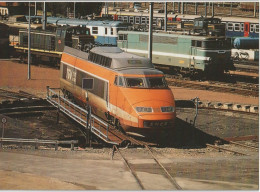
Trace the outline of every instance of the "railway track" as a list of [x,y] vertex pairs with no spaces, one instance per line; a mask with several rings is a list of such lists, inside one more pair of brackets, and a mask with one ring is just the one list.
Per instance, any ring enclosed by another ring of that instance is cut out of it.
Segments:
[[259,71],[259,64],[258,62],[250,61],[235,61],[234,66],[235,66],[237,71],[241,71],[246,72],[257,73],[258,75]]
[[10,91],[2,89],[0,89],[0,98],[15,99],[40,99],[40,98],[36,96],[26,92],[19,90],[19,92]]
[[203,82],[199,81],[193,81],[185,79],[181,79],[178,77],[171,75],[166,75],[166,79],[169,85],[172,86],[182,87],[203,90],[208,90],[218,92],[225,92],[242,95],[246,96],[259,97],[259,86],[258,84],[248,83],[239,82],[235,83],[229,83],[214,81],[207,81]]
[[[139,145],[143,145],[147,151],[148,151],[152,158],[155,162],[158,167],[163,171],[165,175],[172,184],[173,188],[171,189],[176,190],[182,190],[182,189],[178,184],[176,181],[162,164],[159,160],[154,154],[151,148],[146,144],[141,141],[138,141]],[[115,150],[119,154],[126,165],[136,180],[142,190],[146,190],[146,188],[137,174],[131,166],[131,165],[124,155],[123,155],[118,147],[114,145],[113,147],[112,156],[112,160],[115,152]]]

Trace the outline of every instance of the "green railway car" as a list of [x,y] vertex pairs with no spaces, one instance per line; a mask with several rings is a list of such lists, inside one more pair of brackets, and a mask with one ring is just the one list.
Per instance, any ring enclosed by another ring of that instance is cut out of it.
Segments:
[[[180,33],[174,32],[169,33],[161,32],[153,32],[153,43],[152,62],[159,65],[170,66],[171,69],[190,73],[202,73],[207,76],[223,74],[224,70],[228,70],[232,68],[233,64],[231,57],[231,46],[230,41],[223,37],[212,36],[190,35],[184,35]],[[119,47],[127,52],[130,52],[141,56],[148,57],[148,32],[124,31],[119,31],[119,35],[117,43]]]

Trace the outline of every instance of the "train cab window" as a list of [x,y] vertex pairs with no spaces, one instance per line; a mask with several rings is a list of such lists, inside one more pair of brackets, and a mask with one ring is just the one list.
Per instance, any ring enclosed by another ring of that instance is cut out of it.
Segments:
[[123,79],[123,77],[119,76],[118,83],[119,86],[124,86]]
[[57,29],[57,32],[56,33],[59,38],[61,35],[61,29]]
[[148,88],[166,88],[168,87],[166,82],[164,78],[158,77],[160,78],[156,77],[149,77],[151,78],[146,78],[148,84]]
[[92,34],[98,34],[98,27],[92,27]]
[[254,32],[254,24],[250,24],[250,32]]
[[243,32],[244,32],[244,23],[241,23],[241,26],[240,31]]
[[126,40],[127,40],[127,34],[119,34],[118,39],[119,40],[123,40],[121,41]]
[[135,17],[135,24],[140,24],[140,17]]
[[256,24],[255,27],[255,32],[258,33],[259,33],[259,24]]
[[135,17],[131,16],[129,18],[129,23],[134,24],[134,18]]
[[105,35],[107,35],[107,28],[105,28]]
[[115,76],[115,79],[114,84],[120,86],[124,86],[123,79],[123,77],[121,76]]
[[192,46],[195,46],[196,44],[195,45],[196,41],[194,40],[192,40]]
[[240,31],[240,24],[239,23],[235,23],[234,26],[234,31]]
[[126,83],[127,87],[131,87],[144,88],[144,82],[142,78],[126,78]]
[[202,42],[200,41],[196,41],[196,47],[201,47],[202,46]]
[[233,31],[233,23],[227,23],[227,30],[229,31]]

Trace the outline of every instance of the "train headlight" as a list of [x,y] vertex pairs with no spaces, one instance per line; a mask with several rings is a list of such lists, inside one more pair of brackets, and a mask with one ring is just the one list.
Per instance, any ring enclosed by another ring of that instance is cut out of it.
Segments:
[[136,111],[139,112],[153,112],[152,108],[150,107],[136,107]]
[[164,112],[174,112],[175,108],[172,106],[167,106],[165,107],[161,107],[161,111]]

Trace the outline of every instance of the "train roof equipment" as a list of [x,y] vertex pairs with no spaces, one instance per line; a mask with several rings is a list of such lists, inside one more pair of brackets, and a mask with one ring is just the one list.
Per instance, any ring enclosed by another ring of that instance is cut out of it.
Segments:
[[[141,68],[154,68],[153,64],[151,63],[149,59],[122,51],[120,48],[116,47],[96,47],[90,50],[90,52],[89,59],[94,62],[102,65],[104,64],[99,61],[103,59],[99,59],[98,57],[103,57],[107,62],[104,66],[114,70],[120,70],[132,68],[136,69]],[[139,72],[138,71],[137,69],[135,73]]]

